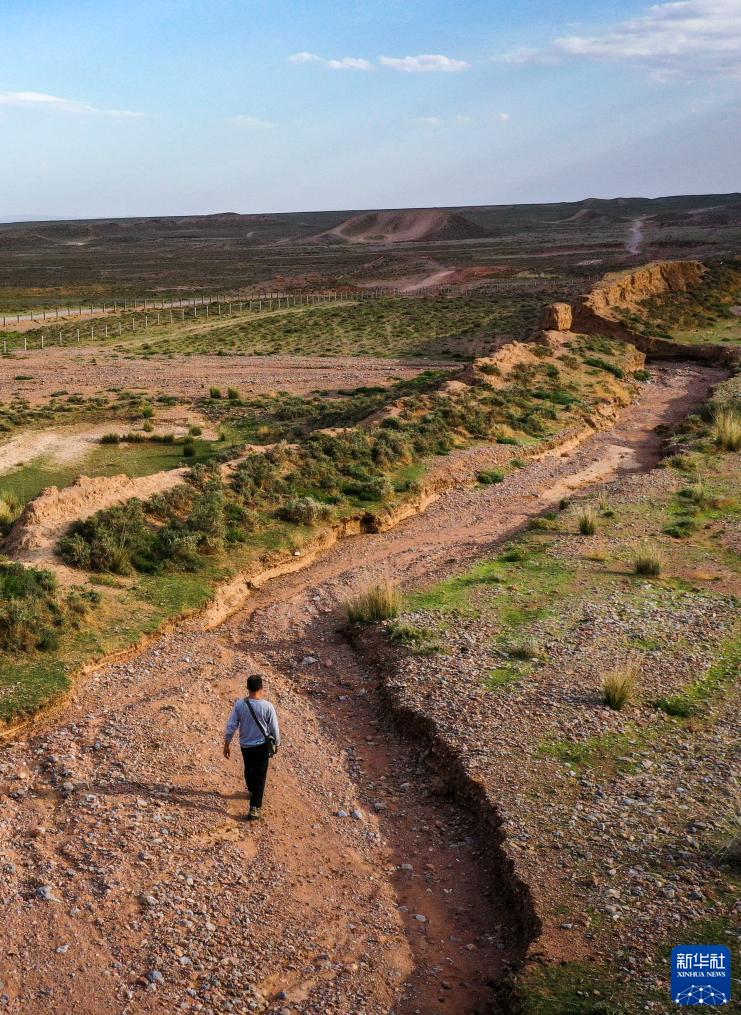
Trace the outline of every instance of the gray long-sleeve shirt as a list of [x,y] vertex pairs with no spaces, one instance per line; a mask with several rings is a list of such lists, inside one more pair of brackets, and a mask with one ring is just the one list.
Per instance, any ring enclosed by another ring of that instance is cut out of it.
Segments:
[[[235,703],[226,725],[225,736],[226,740],[229,744],[238,728],[240,747],[246,747],[257,746],[263,743],[265,739],[262,732],[252,716],[244,699],[238,699]],[[269,701],[262,699],[250,699],[250,703],[255,712],[268,734],[273,736],[279,745],[280,735],[277,714],[275,708]]]

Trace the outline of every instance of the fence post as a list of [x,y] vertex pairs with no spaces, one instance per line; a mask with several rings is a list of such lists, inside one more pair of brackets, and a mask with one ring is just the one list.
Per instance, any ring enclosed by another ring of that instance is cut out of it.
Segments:
[[42,331],[41,340],[41,349],[45,348],[44,347],[44,334]]
[[24,351],[28,350],[27,349],[27,337],[24,333]]

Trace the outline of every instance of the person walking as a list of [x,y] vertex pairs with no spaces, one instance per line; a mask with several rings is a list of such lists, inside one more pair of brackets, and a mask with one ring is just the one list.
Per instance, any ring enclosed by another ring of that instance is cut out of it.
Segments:
[[257,820],[261,818],[264,791],[270,759],[277,751],[280,741],[279,724],[275,707],[264,698],[263,679],[260,674],[252,674],[247,681],[248,697],[236,701],[226,725],[223,753],[225,758],[230,758],[230,745],[235,733],[239,728],[239,741],[244,763],[244,772],[250,803],[248,820]]

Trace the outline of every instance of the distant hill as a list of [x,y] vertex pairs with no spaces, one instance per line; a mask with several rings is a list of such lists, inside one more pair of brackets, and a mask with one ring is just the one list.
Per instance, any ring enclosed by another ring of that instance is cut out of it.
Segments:
[[471,221],[459,213],[444,209],[423,209],[415,210],[368,212],[353,216],[331,229],[309,238],[304,242],[321,242],[342,241],[350,243],[399,243],[421,241],[447,241],[485,238],[490,235],[487,229]]
[[729,194],[644,198],[586,199],[581,201],[544,204],[495,205],[429,209],[393,209],[251,214],[228,212],[205,215],[147,217],[15,223],[0,223],[0,236],[5,243],[36,246],[45,241],[52,247],[69,241],[94,243],[98,240],[129,243],[139,237],[191,237],[240,239],[253,245],[330,242],[357,244],[462,241],[491,239],[522,229],[612,224],[639,216],[694,225],[736,222],[741,214],[741,193]]

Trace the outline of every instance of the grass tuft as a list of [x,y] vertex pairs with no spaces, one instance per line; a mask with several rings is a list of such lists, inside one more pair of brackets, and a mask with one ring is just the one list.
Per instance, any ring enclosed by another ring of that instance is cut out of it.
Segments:
[[346,603],[347,615],[349,620],[354,623],[372,623],[396,617],[400,611],[402,603],[401,593],[397,585],[388,579],[364,590]]
[[616,667],[603,678],[602,687],[603,703],[614,710],[620,710],[634,698],[637,681],[638,669],[636,663],[628,662]]
[[597,529],[597,516],[592,507],[585,507],[580,513],[578,517],[578,528],[581,535],[594,535]]
[[636,554],[633,561],[634,573],[638,575],[647,576],[658,576],[661,572],[663,564],[663,559],[659,550],[649,544],[645,544]]
[[733,451],[741,450],[741,413],[733,406],[724,406],[715,411],[713,423],[713,432],[716,445],[724,450]]

